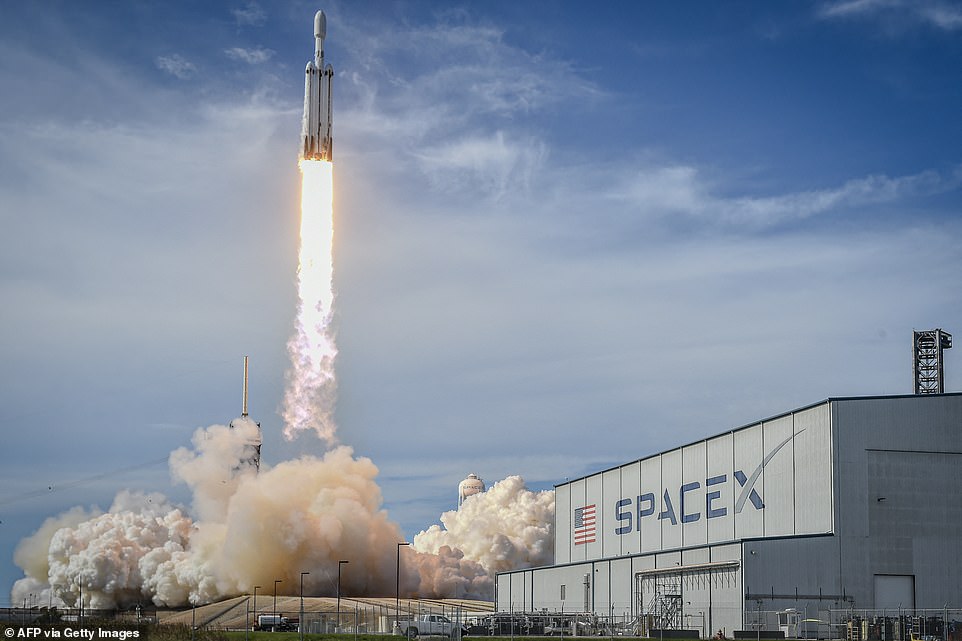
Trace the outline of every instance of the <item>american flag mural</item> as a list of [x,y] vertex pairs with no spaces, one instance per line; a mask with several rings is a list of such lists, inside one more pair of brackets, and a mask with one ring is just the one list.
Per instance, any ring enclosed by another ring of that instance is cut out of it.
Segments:
[[596,505],[593,504],[575,509],[574,514],[574,541],[575,545],[582,545],[588,543],[595,542],[596,520]]

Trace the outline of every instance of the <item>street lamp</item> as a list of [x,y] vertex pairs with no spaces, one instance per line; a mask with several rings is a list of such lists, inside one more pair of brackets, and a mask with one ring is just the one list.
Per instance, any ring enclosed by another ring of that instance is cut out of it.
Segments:
[[283,582],[283,580],[274,580],[273,601],[273,608],[272,631],[276,630],[277,615],[276,608],[277,584]]
[[340,617],[340,590],[341,568],[342,564],[346,564],[350,562],[346,560],[339,560],[338,563],[337,593],[337,602],[336,610],[337,620],[337,624],[335,629],[339,629]]
[[300,611],[298,629],[299,627],[301,641],[303,641],[304,617],[303,587],[303,579],[305,575],[309,575],[309,572],[300,572]]
[[[253,588],[253,597],[254,603],[253,610],[255,614],[255,622],[256,620],[256,590],[262,586],[256,585]],[[245,641],[249,638],[250,624],[249,618],[245,620]],[[247,614],[249,615],[251,609],[248,602]]]
[[399,575],[400,563],[400,547],[410,545],[410,542],[399,542],[397,545],[397,553],[396,576],[396,618],[397,624],[400,628],[399,591],[399,581],[400,573]]
[[79,599],[79,609],[78,622],[80,626],[83,626],[84,605],[83,600],[83,578],[82,573],[78,577]]

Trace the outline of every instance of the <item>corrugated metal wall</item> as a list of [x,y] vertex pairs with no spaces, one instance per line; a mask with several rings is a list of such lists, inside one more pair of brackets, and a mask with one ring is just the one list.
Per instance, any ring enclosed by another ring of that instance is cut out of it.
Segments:
[[876,576],[893,575],[914,576],[917,607],[939,607],[962,603],[962,397],[957,395],[838,400],[833,403],[833,420],[838,427],[838,527],[846,588],[861,607],[875,607]]
[[[833,531],[832,468],[832,442],[829,403],[810,408],[568,483],[557,486],[556,562],[560,564],[603,559],[635,554],[693,547],[757,537],[820,534]],[[594,509],[596,534],[593,541],[579,542],[573,538],[577,510]]]
[[[519,571],[498,575],[497,609],[501,611],[532,612],[546,609],[552,612],[594,612],[604,616],[635,619],[651,612],[654,584],[667,579],[678,583],[682,591],[680,623],[704,630],[709,636],[715,630],[723,628],[729,633],[742,625],[742,593],[741,544],[728,544],[638,556]],[[697,567],[734,561],[724,572],[691,570]],[[658,571],[658,580],[645,580],[645,574]]]

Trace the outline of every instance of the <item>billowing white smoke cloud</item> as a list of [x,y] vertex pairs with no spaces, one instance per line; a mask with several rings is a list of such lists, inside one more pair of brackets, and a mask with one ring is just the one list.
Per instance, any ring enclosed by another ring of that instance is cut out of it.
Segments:
[[414,548],[420,552],[438,554],[446,547],[461,553],[465,559],[477,562],[490,573],[549,564],[553,562],[554,493],[549,491],[533,492],[527,489],[521,476],[512,476],[494,484],[488,491],[467,497],[459,510],[445,512],[441,517],[442,526],[434,525],[414,537]]
[[25,571],[25,578],[20,580],[13,592],[12,601],[14,605],[22,604],[27,595],[40,595],[38,603],[62,605],[61,601],[52,599],[47,581],[50,568],[48,553],[54,535],[63,528],[73,528],[95,516],[100,512],[91,512],[79,507],[75,507],[57,516],[47,518],[36,532],[19,543],[14,552],[14,562]]
[[[191,533],[191,520],[159,494],[145,494],[123,491],[118,494],[108,512],[83,522],[72,528],[61,528],[52,537],[48,553],[49,567],[48,581],[55,595],[69,605],[77,604],[82,582],[85,603],[94,608],[109,608],[121,603],[138,603],[145,600],[145,583],[158,558],[184,553]],[[177,593],[182,599],[186,590],[182,589]]]
[[[78,604],[82,583],[83,601],[88,607],[105,608],[151,602],[161,607],[210,602],[282,580],[281,590],[291,593],[306,570],[305,591],[315,595],[334,595],[338,559],[350,560],[342,574],[342,591],[359,597],[394,594],[397,542],[404,540],[399,527],[388,518],[376,480],[378,469],[368,458],[355,458],[350,447],[337,447],[320,458],[305,456],[256,473],[250,464],[248,447],[258,428],[249,420],[237,419],[233,428],[217,425],[195,432],[192,449],[181,448],[170,455],[171,474],[191,487],[196,520],[158,494],[120,492],[108,512],[100,514],[75,509],[50,520],[18,546],[15,559],[26,575],[13,586],[12,601],[17,604],[30,594],[71,606]],[[466,501],[460,512],[442,515],[447,531],[434,527],[415,538],[416,549],[402,548],[401,590],[405,595],[427,597],[491,598],[494,571],[545,562],[550,552],[553,500],[547,493],[528,493],[520,478],[511,478]],[[468,521],[474,519],[473,531],[468,533]]]
[[247,416],[233,420],[230,427],[219,425],[196,431],[192,440],[193,450],[182,447],[171,453],[169,460],[173,480],[185,482],[193,491],[193,511],[200,520],[211,521],[223,521],[231,498],[237,490],[242,479],[257,475],[257,469],[246,460],[249,456],[249,444],[261,441],[259,425]]
[[417,570],[417,575],[420,579],[420,585],[414,596],[422,597],[441,596],[451,598],[466,598],[489,599],[493,596],[494,581],[493,575],[477,562],[465,558],[462,551],[446,546],[442,546],[435,552],[423,552],[415,549],[405,556],[404,564],[413,564]]

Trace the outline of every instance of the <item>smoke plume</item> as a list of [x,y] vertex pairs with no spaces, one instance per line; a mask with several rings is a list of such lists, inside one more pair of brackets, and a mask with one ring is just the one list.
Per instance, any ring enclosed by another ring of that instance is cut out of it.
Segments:
[[[89,512],[76,508],[49,520],[18,546],[14,559],[26,575],[14,585],[12,600],[17,604],[29,595],[76,608],[82,591],[85,606],[97,608],[123,607],[150,602],[161,607],[201,604],[252,591],[254,585],[268,585],[281,578],[281,590],[290,594],[304,571],[306,594],[334,596],[338,559],[351,561],[342,571],[341,592],[355,596],[382,596],[394,593],[397,542],[405,540],[398,525],[389,519],[376,478],[379,470],[369,458],[355,457],[350,447],[339,446],[319,457],[305,456],[257,471],[250,466],[248,446],[258,427],[247,418],[234,420],[232,429],[222,424],[196,430],[192,447],[175,450],[169,458],[172,477],[191,488],[192,514],[159,495],[120,491],[107,513]],[[465,501],[460,512],[446,512],[441,518],[446,530],[435,526],[415,537],[415,549],[401,548],[401,591],[405,596],[491,598],[495,571],[545,562],[551,542],[552,507],[549,493],[529,493],[520,478],[512,477]]]
[[464,559],[476,562],[491,573],[549,564],[553,562],[554,493],[549,491],[535,492],[528,490],[521,476],[512,476],[496,483],[485,492],[467,497],[459,510],[445,512],[441,517],[442,526],[434,525],[414,537],[414,548],[422,553],[439,554],[446,547],[460,552]]

